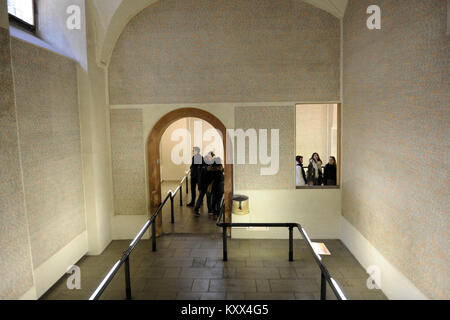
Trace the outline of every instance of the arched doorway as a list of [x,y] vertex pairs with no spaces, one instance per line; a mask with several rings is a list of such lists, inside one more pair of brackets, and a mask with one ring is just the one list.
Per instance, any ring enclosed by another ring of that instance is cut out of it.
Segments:
[[[209,123],[222,134],[225,159],[231,158],[229,153],[234,151],[227,147],[227,138],[226,127],[219,119],[209,112],[195,108],[183,108],[169,112],[158,121],[154,126],[149,136],[147,142],[149,191],[150,207],[150,212],[153,213],[158,207],[162,201],[160,172],[160,144],[162,136],[168,127],[174,122],[183,118],[198,118],[206,121]],[[225,209],[227,221],[231,221],[231,206],[233,190],[233,165],[225,163]],[[162,217],[160,214],[156,220],[156,227],[157,235],[161,235],[163,231],[162,228]]]

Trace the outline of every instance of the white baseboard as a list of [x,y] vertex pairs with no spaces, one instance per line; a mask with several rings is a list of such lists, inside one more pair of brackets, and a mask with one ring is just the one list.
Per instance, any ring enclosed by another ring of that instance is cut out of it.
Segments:
[[377,249],[352,225],[343,217],[341,219],[341,240],[365,269],[366,269],[370,266],[377,266],[379,269],[381,274],[379,286],[385,295],[392,300],[429,300],[414,284],[393,265],[383,257]]
[[66,273],[67,269],[78,261],[87,253],[88,249],[87,230],[79,235],[67,245],[55,254],[45,262],[33,271],[35,287],[35,295],[37,299],[39,298],[61,278]]
[[[147,215],[116,215],[112,217],[112,240],[130,240],[135,238],[138,233],[142,228],[148,220]],[[150,239],[149,232],[146,232],[142,238],[143,239]]]

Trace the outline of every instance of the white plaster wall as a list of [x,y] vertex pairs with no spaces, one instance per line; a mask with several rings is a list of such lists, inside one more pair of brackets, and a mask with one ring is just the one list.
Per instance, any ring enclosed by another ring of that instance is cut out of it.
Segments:
[[38,267],[33,269],[34,284],[32,288],[22,295],[18,300],[37,300],[44,294],[66,273],[68,269],[81,259],[86,253],[88,249],[87,230],[79,235],[53,255],[46,261]]
[[[82,67],[78,67],[79,104],[80,108],[80,122],[82,149],[83,173],[85,200],[86,222],[88,233],[88,253],[93,255],[100,254],[112,240],[112,218],[113,212],[110,137],[109,121],[109,108],[107,102],[106,77],[106,71],[96,66],[95,43],[92,24],[87,24],[89,74]],[[88,8],[87,15],[92,23],[94,18]]]
[[[300,223],[312,239],[338,239],[340,235],[341,201],[341,189],[309,190],[311,189],[298,190],[235,190],[235,194],[243,194],[249,196],[249,214],[244,216],[232,215],[232,221],[236,223],[261,222],[286,223]],[[266,231],[255,231],[244,228],[233,228],[232,233],[232,238],[253,239],[288,239],[288,228],[270,228]],[[294,238],[301,238],[299,232],[294,229]]]
[[[87,60],[85,16],[85,0],[60,0],[56,1],[52,0],[39,0],[37,3],[39,22],[37,30],[37,36],[41,38],[48,43],[68,56],[79,62],[82,67],[87,71]],[[81,11],[81,25],[80,29],[69,30],[65,24],[69,16],[66,11],[69,6],[76,5],[80,7]]]

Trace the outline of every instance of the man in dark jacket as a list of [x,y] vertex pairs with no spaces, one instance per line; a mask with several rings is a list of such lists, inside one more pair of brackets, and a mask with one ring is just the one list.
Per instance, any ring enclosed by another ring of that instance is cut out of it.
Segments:
[[211,170],[213,174],[212,191],[212,200],[211,198],[213,214],[216,216],[221,213],[220,212],[221,201],[224,194],[224,168],[219,157],[216,157],[214,163],[210,168],[210,172]]
[[187,204],[188,207],[192,207],[195,205],[196,195],[196,190],[199,183],[201,171],[201,169],[204,163],[203,157],[200,154],[200,148],[198,147],[194,147],[193,150],[194,155],[193,155],[192,159],[192,163],[190,167],[191,173],[191,192],[192,198],[191,202]]
[[211,195],[208,191],[208,188],[211,183],[213,178],[212,171],[207,169],[213,164],[214,160],[214,155],[211,151],[207,156],[204,157],[204,164],[202,165],[199,182],[198,183],[200,193],[195,206],[194,210],[194,214],[198,216],[200,215],[199,211],[201,206],[203,203],[204,196],[207,195],[207,200],[208,212],[213,212],[211,205]]

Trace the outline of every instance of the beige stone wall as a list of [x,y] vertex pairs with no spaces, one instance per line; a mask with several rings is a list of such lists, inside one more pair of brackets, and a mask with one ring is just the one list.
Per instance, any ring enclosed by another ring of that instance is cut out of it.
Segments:
[[16,95],[16,100],[24,187],[32,256],[34,269],[39,266],[86,229],[85,225],[79,118],[76,64],[72,60],[13,38],[12,43],[12,58]]
[[7,0],[0,0],[0,27],[7,29],[9,28],[8,16],[7,5]]
[[[24,197],[20,163],[15,102],[14,95],[14,87],[11,63],[10,37],[7,29],[0,27],[0,124],[1,131],[0,138],[0,253],[0,300],[9,299],[15,299],[21,296],[33,286],[32,267],[26,215],[24,204]],[[4,9],[2,2],[0,10]]]
[[147,213],[146,196],[147,191],[145,181],[145,149],[143,135],[143,114],[142,110],[136,109],[130,109],[126,110],[111,110],[111,141],[114,203],[114,210],[116,215],[143,215]]
[[301,1],[275,0],[250,1],[242,0],[212,1],[208,0],[167,0],[158,2],[147,8],[131,20],[123,32],[116,45],[109,68],[110,104],[140,104],[210,102],[328,101],[339,101],[340,55],[340,24],[337,18],[326,12]]
[[[450,221],[449,216],[449,130],[450,112],[449,106],[450,78],[448,66],[450,62],[449,39],[445,32],[447,15],[446,1],[393,1],[383,1],[351,0],[344,21],[344,95],[343,118],[343,215],[366,238],[374,245],[384,257],[404,274],[427,296],[434,299],[448,299],[450,285],[447,271],[450,261],[448,246]],[[371,31],[366,28],[366,8],[372,4],[378,4],[382,9],[382,30]]]
[[279,130],[279,170],[277,174],[273,175],[261,175],[261,168],[269,167],[269,165],[262,165],[260,161],[258,145],[258,164],[249,164],[249,142],[246,138],[246,164],[235,164],[235,188],[239,190],[260,190],[283,189],[291,189],[295,188],[295,106],[277,107],[269,107],[235,107],[235,128],[246,130],[254,128],[258,133],[259,140],[259,129],[266,129],[269,141],[267,145],[267,149],[270,156],[272,140],[270,142],[271,132],[272,129]]

